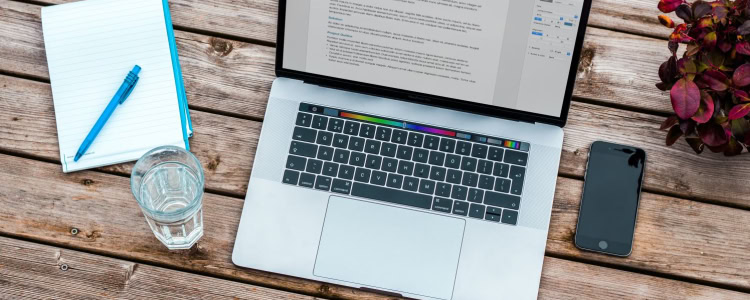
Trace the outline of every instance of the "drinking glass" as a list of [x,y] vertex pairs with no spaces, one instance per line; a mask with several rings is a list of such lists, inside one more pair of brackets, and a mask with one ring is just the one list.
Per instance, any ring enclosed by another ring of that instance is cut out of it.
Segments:
[[173,146],[162,146],[149,151],[139,159],[132,170],[131,179],[131,190],[156,238],[164,244],[169,250],[190,249],[203,235],[203,225],[202,202],[204,183],[204,174],[199,160],[191,153],[181,148]]

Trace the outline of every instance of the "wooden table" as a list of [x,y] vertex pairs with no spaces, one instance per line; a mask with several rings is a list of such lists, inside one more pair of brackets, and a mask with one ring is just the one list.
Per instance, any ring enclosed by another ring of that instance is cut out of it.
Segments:
[[[69,174],[61,173],[53,108],[40,21],[40,6],[68,0],[0,1],[0,299],[33,298],[65,299],[82,298],[193,298],[304,299],[316,298],[385,299],[389,297],[333,285],[235,267],[230,257],[274,69],[277,2],[272,0],[171,0],[170,4],[195,132],[190,144],[206,172],[205,236],[192,250],[169,252],[152,235],[128,188],[131,163]],[[728,158],[708,152],[697,157],[683,140],[672,147],[664,146],[664,132],[657,127],[671,109],[667,94],[656,90],[658,65],[669,56],[665,38],[670,31],[657,23],[656,0],[595,0],[581,61],[566,134],[541,283],[540,298],[594,299],[609,298],[652,298],[750,299],[750,186],[746,177],[750,169],[750,155]],[[629,258],[619,258],[579,251],[572,245],[588,146],[599,138],[644,147],[649,155],[633,253]]]

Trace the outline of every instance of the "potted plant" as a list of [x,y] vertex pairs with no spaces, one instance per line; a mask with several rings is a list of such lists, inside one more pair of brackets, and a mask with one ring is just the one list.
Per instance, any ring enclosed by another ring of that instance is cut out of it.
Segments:
[[[666,145],[671,146],[682,136],[698,155],[706,148],[714,152],[722,152],[728,156],[738,155],[750,145],[750,72],[750,0],[689,1],[681,0],[659,0],[658,7],[664,14],[673,12],[685,23],[677,24],[668,16],[661,14],[658,18],[664,26],[675,29],[669,37],[668,47],[672,54],[670,58],[660,66],[658,73],[661,81],[655,85],[662,91],[669,91],[671,102],[675,115],[668,117],[660,128],[667,130]],[[681,45],[685,46],[684,52],[679,55]]]

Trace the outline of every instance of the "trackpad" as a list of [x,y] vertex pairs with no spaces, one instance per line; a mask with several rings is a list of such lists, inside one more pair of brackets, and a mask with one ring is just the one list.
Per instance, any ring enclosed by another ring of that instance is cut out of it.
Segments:
[[314,275],[332,279],[350,282],[374,288],[444,299],[451,299],[463,236],[465,223],[462,219],[339,197],[331,196],[329,202],[314,270]]

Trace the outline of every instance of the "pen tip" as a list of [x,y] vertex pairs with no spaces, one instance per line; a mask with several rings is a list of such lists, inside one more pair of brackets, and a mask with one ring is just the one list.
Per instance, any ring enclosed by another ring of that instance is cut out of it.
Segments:
[[75,159],[74,157],[74,162],[76,162],[80,159],[81,155],[82,154],[76,154]]

